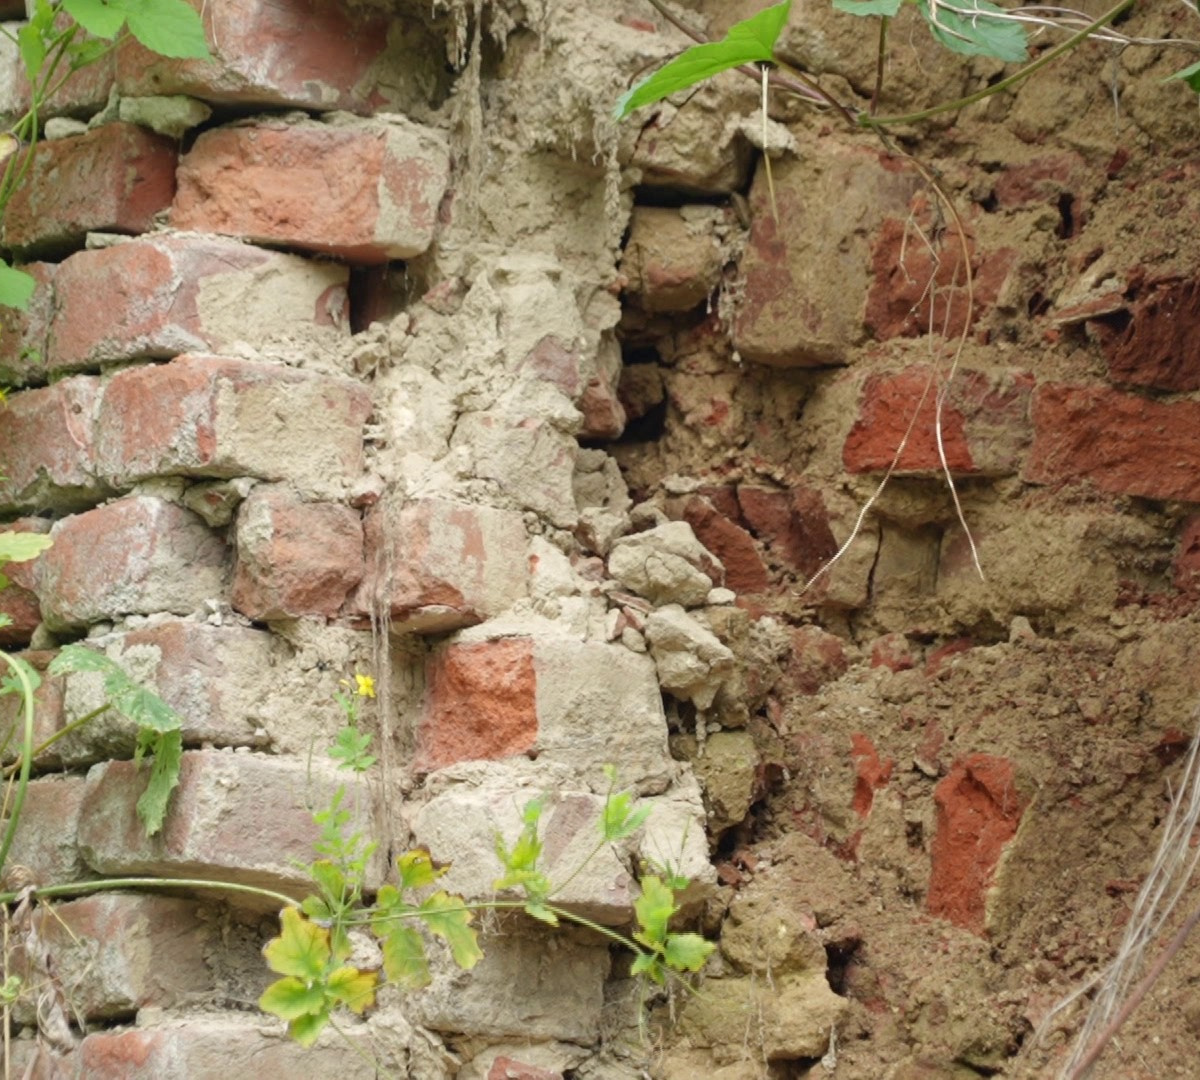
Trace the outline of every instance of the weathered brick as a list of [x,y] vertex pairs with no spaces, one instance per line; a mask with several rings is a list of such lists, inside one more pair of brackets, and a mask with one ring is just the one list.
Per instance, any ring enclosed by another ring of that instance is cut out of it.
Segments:
[[1200,328],[1200,279],[1158,281],[1142,286],[1122,317],[1119,331],[1110,328],[1104,319],[1089,324],[1099,338],[1108,363],[1109,377],[1115,383],[1172,391],[1186,392],[1200,389],[1200,364],[1193,346]]
[[[261,746],[270,739],[266,727],[272,714],[270,702],[286,700],[288,693],[263,678],[279,662],[279,642],[266,632],[239,626],[214,626],[201,622],[173,620],[88,641],[121,665],[134,680],[159,694],[181,716],[184,745]],[[109,709],[55,745],[64,762],[74,764],[130,755],[137,737],[134,726]],[[66,677],[65,706],[68,721],[80,718],[106,703],[102,675],[80,671]]]
[[405,503],[386,496],[372,510],[366,520],[367,575],[358,603],[368,613],[377,605],[389,611],[393,632],[435,633],[469,626],[502,612],[527,593],[528,565],[526,555],[527,537],[520,513],[435,499],[422,499]]
[[755,541],[746,529],[718,511],[707,497],[696,496],[687,501],[682,517],[692,526],[699,541],[720,560],[725,570],[724,584],[738,593],[756,593],[764,591],[769,586],[769,577]]
[[210,102],[234,105],[288,105],[307,109],[363,111],[380,101],[377,89],[380,62],[389,48],[389,18],[383,14],[356,16],[338,0],[290,0],[286,3],[247,4],[239,0],[189,0],[203,14],[213,61],[175,60],[156,55],[130,40],[119,50],[117,61],[118,89],[122,96],[185,94]]
[[791,653],[785,671],[785,676],[800,693],[814,694],[824,685],[839,678],[850,667],[842,639],[815,626],[803,626],[791,631]]
[[487,640],[466,640],[454,641],[434,651],[428,660],[426,697],[418,727],[416,765],[427,771],[462,761],[502,759],[524,754],[549,762],[560,762],[599,778],[601,765],[612,758],[612,746],[620,746],[619,761],[622,781],[646,790],[663,790],[669,773],[666,725],[654,662],[619,645],[580,641],[564,636],[518,636]]
[[66,509],[91,506],[104,496],[106,489],[96,476],[96,452],[94,440],[94,422],[99,400],[99,379],[80,376],[65,379],[45,388],[32,389],[13,394],[7,401],[0,427],[0,512],[51,507]]
[[[214,974],[205,961],[205,952],[213,946],[214,927],[198,920],[199,905],[193,900],[164,896],[123,893],[103,893],[36,910],[32,916],[40,953],[49,957],[55,981],[61,986],[77,1015],[88,1020],[128,1018],[143,1006],[168,1007],[211,994],[215,987]],[[32,1022],[35,1001],[27,1000],[17,1014],[24,1023]],[[34,968],[32,978],[40,977]]]
[[1008,759],[975,752],[956,762],[948,775],[935,786],[936,830],[931,849],[931,872],[926,904],[930,913],[979,934],[985,929],[986,897],[1003,850],[1015,835],[1028,800],[1017,788],[1014,766]]
[[1034,439],[1022,478],[1035,484],[1087,480],[1103,491],[1153,498],[1200,502],[1200,442],[1195,435],[1200,428],[1200,401],[1161,402],[1100,386],[1051,383],[1039,386],[1033,397]]
[[174,141],[132,124],[118,122],[106,124],[78,136],[38,143],[28,174],[15,191],[4,216],[3,235],[5,245],[23,253],[59,253],[81,246],[88,231],[139,233],[152,229],[155,215],[168,208],[174,195],[177,151]]
[[[115,81],[116,67],[114,54],[108,53],[67,76],[40,105],[39,117],[42,124],[49,117],[68,115],[85,119],[101,111],[107,103]],[[0,112],[15,118],[29,110],[32,98],[31,87],[15,47],[5,39],[0,54]],[[26,19],[28,8],[23,2],[12,5],[20,9],[15,18]],[[58,29],[64,29],[69,21],[65,13],[60,13],[57,22]]]
[[548,334],[537,341],[521,361],[520,370],[552,384],[570,399],[583,416],[583,423],[577,434],[579,438],[614,439],[624,431],[627,416],[624,404],[618,395],[618,387],[624,371],[619,349],[611,338],[605,338],[598,348],[588,348],[583,340],[570,343],[553,334]]
[[1174,585],[1180,590],[1200,592],[1200,515],[1193,515],[1185,523],[1180,535],[1178,552],[1174,562]]
[[83,862],[77,843],[77,838],[86,785],[84,778],[77,776],[56,776],[34,779],[29,783],[19,825],[4,868],[6,881],[48,885],[88,879],[94,876]]
[[122,487],[153,476],[174,475],[226,478],[245,476],[268,480],[287,479],[299,490],[316,494],[337,494],[359,476],[362,466],[362,426],[372,409],[369,391],[352,380],[300,371],[276,365],[191,353],[168,363],[124,369],[105,386],[99,409],[96,436],[97,469],[113,486]]
[[[65,722],[65,678],[46,675],[46,669],[57,653],[50,650],[26,650],[17,656],[32,667],[40,679],[40,683],[34,691],[33,729],[34,765],[40,768],[60,765],[62,761],[60,741],[38,754],[36,749],[59,732]],[[0,742],[3,746],[0,757],[5,763],[17,760],[23,752],[24,728],[24,699],[16,694],[0,698]]]
[[56,311],[50,327],[46,366],[50,372],[91,367],[110,361],[145,358],[168,358],[188,352],[216,351],[239,342],[257,347],[275,339],[293,338],[298,327],[328,327],[331,334],[348,335],[346,268],[330,262],[318,263],[224,239],[186,235],[154,235],[77,253],[60,264],[55,276]]
[[430,247],[449,176],[448,149],[441,134],[398,117],[386,120],[346,120],[339,123],[269,121],[213,129],[200,135],[179,166],[179,188],[170,219],[176,227],[243,237],[256,242],[285,245],[367,264],[414,257]]
[[837,549],[824,499],[816,489],[798,486],[788,491],[743,484],[737,487],[738,507],[746,523],[756,536],[765,542],[774,556],[806,577],[811,577]]
[[[734,343],[744,359],[779,367],[806,367],[845,363],[845,352],[863,339],[863,298],[868,288],[868,237],[888,215],[904,216],[920,181],[915,173],[875,150],[832,143],[827,138],[816,153],[772,164],[778,220],[772,210],[764,169],[758,169],[751,195],[754,217],[748,246],[741,262],[745,293],[735,321]],[[842,225],[832,232],[822,224],[835,219]]]
[[47,362],[49,329],[55,306],[52,283],[58,264],[36,262],[19,267],[35,278],[35,289],[28,308],[23,311],[10,308],[0,308],[0,385],[16,387],[34,383],[46,383],[48,375]]
[[[344,775],[299,757],[285,760],[242,752],[203,750],[183,753],[179,786],[173,794],[162,833],[148,838],[134,808],[145,784],[146,768],[138,772],[130,760],[98,763],[88,773],[79,829],[79,847],[86,864],[103,875],[143,874],[177,878],[212,878],[303,895],[312,885],[303,866],[313,859],[313,843],[321,836],[309,807],[326,807],[339,787],[354,788]],[[375,836],[371,798],[365,786],[346,795],[346,807],[352,811],[353,827]],[[381,881],[384,859],[380,851],[369,866],[367,888],[375,888]]]
[[[36,593],[36,565],[40,556],[36,559],[9,563],[0,568],[10,583],[0,591],[0,614],[6,615],[11,621],[7,626],[0,627],[0,649],[26,645],[41,619],[40,607]],[[0,532],[35,533],[43,534],[49,531],[51,524],[46,518],[22,518],[0,527]]]
[[362,518],[358,512],[340,504],[303,502],[288,489],[273,487],[256,489],[240,506],[237,525],[237,555],[232,592],[232,605],[253,620],[263,621],[311,615],[335,617],[364,575]]
[[46,624],[53,629],[67,629],[123,615],[165,612],[187,614],[224,592],[226,556],[224,543],[194,513],[154,497],[132,496],[57,522],[51,532],[55,544],[40,558],[35,581]]
[[[958,370],[946,389],[941,418],[941,435],[947,464],[955,475],[1004,476],[1017,472],[1031,438],[1030,403],[1034,382],[1032,374],[1017,370],[994,372]],[[843,447],[843,462],[851,472],[883,471],[890,466],[910,424],[914,424],[896,468],[900,474],[940,474],[942,470],[937,447],[936,398],[943,386],[936,373],[926,366],[914,366],[897,373],[870,375],[863,385],[858,415]]]
[[642,206],[634,209],[621,266],[627,280],[626,291],[636,294],[642,306],[649,311],[688,311],[704,302],[719,283],[724,257],[716,231],[722,215],[715,207],[689,206],[678,209]]

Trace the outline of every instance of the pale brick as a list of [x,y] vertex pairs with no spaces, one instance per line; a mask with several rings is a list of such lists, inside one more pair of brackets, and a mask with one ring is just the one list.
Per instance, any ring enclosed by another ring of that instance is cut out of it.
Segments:
[[[10,583],[0,591],[0,612],[11,620],[8,626],[0,627],[0,648],[10,649],[28,644],[35,629],[41,621],[40,605],[36,593],[36,568],[39,558],[5,564],[0,570]],[[51,524],[49,520],[40,518],[23,518],[0,526],[0,532],[33,533],[43,534],[49,531]]]
[[299,490],[316,494],[336,494],[358,478],[362,467],[362,427],[372,408],[368,390],[352,380],[309,373],[271,364],[191,353],[165,364],[128,368],[116,374],[104,389],[97,420],[96,451],[99,472],[114,486],[125,486],[160,474],[224,478],[245,476],[268,480],[287,479]]
[[314,615],[329,618],[336,616],[364,575],[362,519],[357,511],[336,503],[305,503],[285,488],[257,488],[240,506],[237,527],[237,555],[232,592],[232,605],[255,622]]
[[621,265],[627,279],[627,290],[635,295],[646,310],[655,312],[688,311],[704,302],[719,283],[724,257],[717,233],[723,214],[717,208],[706,206],[689,206],[678,209],[658,207],[635,207]]
[[227,563],[224,543],[194,513],[154,497],[132,496],[57,522],[51,532],[55,544],[39,559],[36,579],[44,620],[51,629],[67,629],[123,615],[168,612],[187,615],[224,591]]
[[372,510],[366,520],[367,575],[358,604],[367,613],[377,607],[389,613],[393,632],[435,633],[469,626],[498,614],[526,595],[528,574],[526,531],[520,513],[429,498],[404,503],[387,495]]
[[178,191],[170,219],[176,227],[243,237],[252,241],[294,247],[362,263],[378,263],[414,257],[429,248],[436,227],[438,209],[449,179],[449,153],[441,134],[398,117],[393,120],[348,120],[338,123],[269,121],[214,129],[201,134],[180,165]]
[[0,430],[0,512],[46,508],[65,509],[86,507],[100,500],[107,490],[96,476],[96,454],[94,438],[94,420],[99,401],[99,381],[91,376],[71,377],[44,388],[26,390],[12,395],[7,401]]
[[35,278],[35,288],[27,310],[22,311],[10,308],[0,308],[0,385],[14,387],[46,382],[48,377],[47,356],[49,328],[55,305],[52,283],[57,269],[57,264],[36,262],[18,267]]
[[[205,952],[215,947],[213,924],[199,921],[199,905],[192,899],[125,893],[102,893],[34,911],[33,919],[40,952],[49,956],[53,973],[76,1014],[87,1020],[127,1018],[144,1006],[167,1007],[210,995],[215,987],[215,977],[205,961]],[[32,1023],[35,1000],[23,998],[17,1016],[20,1022]],[[32,979],[41,977],[35,968]]]
[[[134,807],[144,787],[145,766],[139,773],[131,761],[106,762],[93,767],[88,774],[79,830],[79,847],[88,866],[105,875],[148,875],[178,878],[210,878],[271,889],[302,897],[312,888],[304,866],[314,859],[313,844],[321,836],[310,809],[327,807],[340,786],[348,789],[344,805],[352,811],[351,828],[375,837],[371,796],[364,783],[355,790],[351,776],[300,758],[283,760],[247,753],[202,750],[183,753],[179,786],[173,794],[162,833],[148,838]],[[382,879],[384,851],[377,852],[368,870],[367,889],[376,888]],[[230,898],[242,903],[264,904],[243,896]]]
[[77,776],[57,776],[34,779],[29,783],[17,831],[4,868],[5,880],[12,885],[32,883],[42,886],[89,879],[94,876],[83,862],[77,843],[77,836],[86,786],[85,778]]
[[59,253],[81,246],[88,231],[139,233],[151,230],[156,214],[168,208],[175,193],[176,142],[130,123],[108,123],[78,136],[38,143],[26,180],[17,187],[2,219],[4,245],[21,253]]
[[274,341],[291,340],[299,328],[322,328],[335,337],[348,335],[346,268],[330,262],[312,262],[293,255],[268,251],[228,239],[170,234],[148,236],[74,254],[59,265],[54,278],[57,307],[50,328],[46,366],[50,372],[83,368],[125,359],[166,358],[189,352],[218,351],[240,342],[257,348]]

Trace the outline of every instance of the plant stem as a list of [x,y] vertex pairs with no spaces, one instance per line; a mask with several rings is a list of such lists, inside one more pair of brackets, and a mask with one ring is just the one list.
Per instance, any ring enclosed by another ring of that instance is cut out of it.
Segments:
[[913,113],[896,116],[885,117],[863,114],[859,116],[858,123],[864,127],[877,128],[885,126],[914,123],[942,113],[959,110],[1009,88],[1032,75],[1042,68],[1078,45],[1098,30],[1109,24],[1133,4],[1134,0],[1120,0],[1117,4],[1097,19],[1033,62],[1006,78],[969,96]]
[[886,49],[890,17],[881,15],[879,33],[876,72],[876,78],[869,109],[870,116],[875,117],[882,91],[885,69]]
[[[56,742],[71,733],[109,709],[110,705],[105,703],[82,717],[65,726],[32,750],[33,758],[37,758]],[[15,762],[4,770],[4,775],[9,776],[19,768],[21,762]]]
[[5,652],[0,652],[0,657],[16,675],[21,685],[24,710],[24,724],[22,754],[16,792],[9,813],[9,819],[0,848],[0,873],[2,873],[20,821],[20,816],[28,785],[32,765],[34,710],[33,689],[23,665],[17,662]]
[[[74,882],[47,886],[35,889],[32,894],[39,899],[90,894],[95,892],[122,889],[163,888],[196,888],[213,889],[256,896],[277,902],[285,906],[298,907],[299,903],[293,898],[282,893],[256,886],[210,879],[173,879],[150,877],[131,877]],[[21,892],[11,891],[0,894],[0,904],[12,903],[20,897]]]

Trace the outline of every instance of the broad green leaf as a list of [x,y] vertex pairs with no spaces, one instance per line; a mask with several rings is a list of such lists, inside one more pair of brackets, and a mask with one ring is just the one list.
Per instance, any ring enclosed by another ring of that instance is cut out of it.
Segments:
[[600,820],[600,828],[605,840],[612,842],[618,841],[632,835],[645,823],[651,811],[651,807],[645,806],[635,811],[631,811],[630,804],[633,796],[628,792],[622,792],[611,796],[606,801]]
[[281,935],[268,942],[263,951],[269,967],[278,974],[291,976],[308,981],[321,980],[331,955],[328,932],[307,919],[294,907],[285,907],[281,914]]
[[690,48],[651,75],[637,83],[618,100],[615,110],[617,120],[626,117],[636,108],[659,101],[673,93],[686,89],[723,71],[749,63],[772,61],[776,42],[788,18],[791,0],[784,0],[731,27],[722,41],[698,45]]
[[559,920],[556,914],[543,903],[538,900],[531,900],[524,905],[524,910],[532,917],[553,926],[559,925]]
[[498,891],[516,887],[522,888],[530,898],[543,899],[549,895],[551,887],[551,882],[545,874],[536,870],[513,870],[493,882],[493,888]]
[[122,6],[108,3],[104,0],[62,0],[62,7],[83,29],[93,36],[107,40],[114,39],[125,22],[127,13]]
[[716,946],[694,932],[693,933],[668,934],[663,953],[664,960],[669,967],[677,971],[699,971]]
[[360,1015],[369,1007],[375,1003],[375,992],[378,982],[378,973],[371,971],[361,971],[351,966],[344,966],[332,972],[328,978],[327,989],[329,997]]
[[129,31],[146,48],[165,57],[184,59],[211,59],[201,15],[184,0],[110,0],[110,5],[126,12]]
[[68,644],[61,649],[49,666],[49,672],[53,675],[60,675],[76,672],[97,672],[106,674],[110,671],[112,663],[106,656],[79,644]]
[[661,961],[656,953],[648,952],[639,952],[635,957],[630,969],[633,976],[645,975],[658,985],[664,985],[664,973]]
[[0,563],[13,562],[23,562],[34,558],[54,543],[48,535],[35,533],[2,532],[0,536]]
[[[8,614],[0,613],[0,628],[6,627],[12,625],[12,619]],[[0,573],[0,589],[6,588],[10,581],[6,576]]]
[[1182,80],[1195,92],[1200,93],[1200,61],[1191,65],[1174,73],[1162,81],[1166,82],[1177,80]]
[[182,725],[182,718],[154,692],[133,682],[124,671],[114,664],[115,670],[109,670],[105,680],[105,690],[112,708],[139,727],[165,734],[179,730]]
[[917,0],[918,9],[936,39],[947,48],[962,55],[980,55],[1008,62],[1023,62],[1027,57],[1027,35],[1023,24],[1009,19],[996,19],[995,15],[1008,15],[1003,9],[985,0],[953,0],[957,9],[970,13],[965,15],[951,10],[936,0]]
[[20,55],[27,79],[31,84],[36,85],[37,79],[42,69],[46,56],[46,44],[42,35],[36,27],[31,24],[27,24],[18,30],[17,34],[18,46]]
[[646,875],[640,882],[642,893],[634,904],[635,913],[641,932],[635,935],[638,939],[649,945],[661,945],[666,941],[669,920],[677,909],[674,900],[674,893],[655,875]]
[[313,1045],[330,1019],[328,1009],[324,1009],[320,1013],[301,1016],[289,1023],[289,1035],[301,1046],[307,1048]]
[[431,896],[420,905],[418,912],[430,931],[443,938],[449,946],[455,963],[464,970],[471,970],[483,955],[478,943],[476,932],[469,925],[473,918],[473,913],[465,907],[463,898],[440,891]]
[[36,286],[36,281],[32,276],[7,264],[0,259],[0,306],[23,310],[27,308]]
[[332,917],[332,911],[324,900],[316,896],[310,895],[301,902],[301,911],[311,919],[320,922],[329,922]]
[[42,681],[39,673],[23,658],[7,653],[7,662],[4,666],[5,673],[0,682],[0,695],[15,694],[21,696],[24,692],[24,686],[13,667],[19,669],[27,681],[31,691],[36,691],[40,686]]
[[344,897],[346,889],[346,882],[343,873],[335,864],[328,860],[322,859],[311,864],[310,871],[314,880],[327,898],[336,903],[341,901]]
[[430,885],[449,870],[449,865],[436,864],[427,848],[419,847],[406,852],[397,859],[397,866],[402,890],[418,888]]
[[328,753],[331,758],[339,762],[340,767],[350,769],[356,772],[364,772],[376,762],[377,758],[367,753],[372,737],[369,733],[363,733],[352,727],[345,725],[338,733]]
[[67,47],[66,54],[71,70],[75,71],[87,66],[99,60],[110,48],[109,44],[103,40],[92,38],[80,39],[76,38]]
[[833,7],[838,10],[858,16],[882,16],[891,17],[897,14],[904,0],[833,0]]
[[153,738],[153,761],[146,789],[136,803],[136,811],[149,837],[161,831],[172,792],[178,784],[182,753],[182,736],[178,730],[156,734]]
[[395,926],[380,937],[384,971],[389,980],[405,990],[416,990],[428,985],[431,980],[425,949],[424,939],[416,928],[407,926]]
[[270,985],[259,999],[259,1007],[264,1011],[289,1021],[308,1014],[321,1013],[325,1007],[325,998],[324,989],[320,983],[309,983],[299,978],[290,976],[278,980]]

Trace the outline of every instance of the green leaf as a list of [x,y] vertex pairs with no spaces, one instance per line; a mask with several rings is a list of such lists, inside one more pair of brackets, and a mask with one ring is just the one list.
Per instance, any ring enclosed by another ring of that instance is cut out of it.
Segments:
[[346,966],[337,969],[329,975],[327,986],[328,996],[360,1015],[369,1007],[375,1003],[375,992],[378,982],[378,973],[371,971],[361,971],[351,966]]
[[44,64],[47,52],[45,40],[37,28],[31,24],[27,24],[18,30],[17,37],[19,51],[29,84],[35,84]]
[[0,533],[0,563],[29,561],[53,545],[53,541],[47,534],[9,532]]
[[670,918],[677,911],[672,890],[656,876],[648,875],[640,881],[642,892],[634,904],[635,913],[641,932],[634,935],[643,943],[653,946],[664,944],[667,936],[667,929]]
[[125,22],[127,13],[122,6],[108,3],[104,0],[62,0],[62,8],[86,31],[93,36],[107,40],[114,39]]
[[289,1034],[301,1046],[307,1048],[313,1045],[330,1019],[328,1008],[318,1013],[299,1017],[289,1023]]
[[0,306],[23,310],[27,308],[36,286],[36,281],[32,276],[7,264],[0,259]]
[[293,1020],[304,1015],[321,1013],[325,1008],[325,998],[324,989],[320,983],[309,983],[299,978],[290,976],[278,980],[270,985],[259,999],[259,1006],[262,1010],[285,1020]]
[[28,682],[31,691],[36,691],[40,686],[42,681],[39,673],[25,660],[18,656],[8,654],[8,662],[5,666],[5,674],[0,681],[0,696],[11,694],[24,695],[24,686],[13,667],[18,668]]
[[838,10],[858,16],[882,16],[891,17],[897,14],[904,0],[833,0],[833,7]]
[[110,45],[103,40],[93,38],[73,39],[66,48],[66,53],[71,70],[75,71],[85,67],[99,60],[109,50]]
[[436,864],[427,848],[419,847],[406,852],[397,859],[397,866],[402,890],[420,888],[430,885],[449,870],[449,864],[442,865]]
[[295,907],[285,907],[281,914],[281,935],[268,942],[263,951],[269,967],[278,974],[292,976],[309,982],[321,980],[331,956],[328,932],[304,917]]
[[530,900],[524,906],[524,910],[532,917],[553,926],[559,925],[559,920],[556,914],[548,907],[543,903],[538,900]]
[[384,972],[389,980],[405,990],[417,990],[429,984],[431,980],[425,949],[425,943],[419,931],[413,927],[399,926],[391,929],[381,936],[381,944]]
[[985,0],[955,0],[956,6],[971,13],[966,16],[950,10],[934,0],[916,0],[919,11],[936,39],[951,51],[964,55],[980,55],[1008,62],[1023,62],[1027,57],[1027,35],[1023,24],[1011,20],[997,19],[992,16],[1009,14],[1001,8]]
[[694,933],[668,934],[664,947],[663,958],[668,966],[677,971],[699,971],[715,947],[713,943]]
[[320,922],[329,922],[332,918],[332,911],[324,900],[311,894],[301,902],[301,911],[311,919]]
[[94,672],[104,675],[104,688],[111,707],[138,727],[161,733],[180,730],[182,718],[154,692],[134,682],[119,664],[103,654],[80,644],[69,644],[62,648],[49,667],[50,674],[57,675],[79,672]]
[[686,89],[723,71],[749,63],[772,61],[775,44],[788,18],[791,0],[784,0],[731,27],[722,41],[691,47],[654,73],[636,84],[620,98],[615,108],[616,119],[625,118],[636,108],[656,102],[678,91]]
[[633,797],[629,791],[609,796],[605,803],[600,820],[600,827],[604,839],[611,842],[619,841],[633,834],[646,822],[652,807],[646,806],[631,812],[630,804]]
[[314,862],[309,868],[313,879],[329,901],[336,904],[341,902],[345,896],[346,886],[345,876],[339,868],[331,861],[322,859]]
[[182,752],[182,737],[180,731],[170,731],[157,734],[151,737],[153,744],[153,761],[146,789],[136,803],[136,811],[149,837],[161,831],[173,789],[178,786]]
[[635,957],[630,969],[633,976],[645,975],[658,985],[664,985],[664,971],[662,963],[657,954],[650,952],[639,952]]
[[469,926],[474,914],[466,908],[462,897],[439,891],[423,902],[418,909],[418,913],[430,931],[444,939],[449,946],[455,963],[464,970],[471,970],[483,955],[478,943],[476,931]]
[[1167,82],[1175,80],[1183,80],[1195,92],[1200,93],[1200,61],[1191,65],[1174,73],[1162,81]]
[[360,733],[355,727],[345,726],[337,734],[334,744],[328,751],[329,757],[339,762],[340,767],[347,768],[357,772],[364,772],[376,762],[377,758],[367,753],[372,737],[369,733]]
[[146,48],[165,57],[184,59],[212,59],[201,17],[185,0],[110,0],[110,6],[117,8],[127,14],[129,31]]

